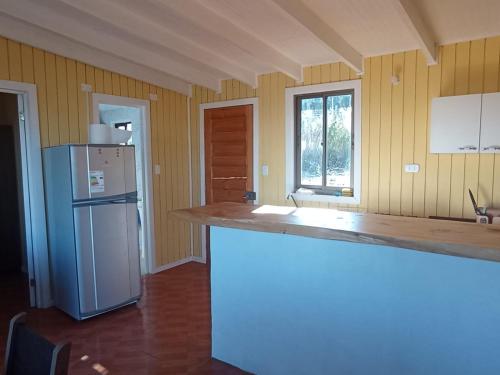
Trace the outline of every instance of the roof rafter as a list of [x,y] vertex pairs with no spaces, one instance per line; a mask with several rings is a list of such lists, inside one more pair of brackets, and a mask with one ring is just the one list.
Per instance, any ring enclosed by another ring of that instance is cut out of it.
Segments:
[[405,24],[417,40],[421,49],[425,56],[429,65],[437,64],[437,45],[436,40],[432,32],[422,17],[419,11],[412,0],[394,0],[395,5]]
[[[174,76],[186,81],[196,83],[217,91],[220,87],[220,80],[215,70],[210,67],[198,63],[193,60],[175,58],[158,50],[147,43],[140,45],[129,40],[125,40],[111,32],[105,31],[100,27],[91,23],[82,24],[75,17],[65,14],[63,4],[54,0],[17,0],[13,2],[0,2],[0,10],[17,18],[80,42],[122,58]],[[56,8],[54,4],[60,4]]]
[[208,2],[196,1],[171,2],[160,0],[151,0],[175,10],[179,14],[198,24],[202,27],[234,44],[240,46],[244,46],[244,51],[255,60],[266,64],[298,81],[302,81],[302,65],[283,54],[276,49],[230,21],[221,14],[219,9],[213,9]]
[[[125,7],[119,1],[83,0],[60,0],[67,4],[111,24],[117,28],[124,30],[148,41],[176,51],[181,54],[220,71],[253,87],[257,85],[256,73],[246,69],[240,65],[221,56],[185,38],[183,38],[172,32],[167,27],[168,25],[152,22],[140,14],[140,9],[135,8]],[[145,3],[137,3],[137,6],[143,7]],[[129,25],[136,25],[136,27],[129,27]]]
[[348,65],[358,73],[362,73],[363,69],[363,56],[355,49],[339,34],[329,25],[325,22],[300,0],[271,0],[277,5],[286,13],[307,29],[328,48],[335,52]]

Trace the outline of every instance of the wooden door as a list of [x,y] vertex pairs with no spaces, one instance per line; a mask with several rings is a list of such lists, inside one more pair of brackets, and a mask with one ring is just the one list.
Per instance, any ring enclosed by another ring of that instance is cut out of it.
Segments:
[[238,202],[243,203],[247,202],[246,192],[253,191],[253,105],[247,105],[204,110],[205,169],[205,188],[206,204],[221,202]]

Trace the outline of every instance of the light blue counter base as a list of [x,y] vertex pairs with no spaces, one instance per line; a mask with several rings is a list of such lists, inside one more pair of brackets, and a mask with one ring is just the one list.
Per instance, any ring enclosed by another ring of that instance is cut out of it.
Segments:
[[461,374],[500,374],[500,263],[461,258],[388,247],[224,228],[211,227],[212,355],[216,358],[256,374],[385,374],[426,374],[454,375]]

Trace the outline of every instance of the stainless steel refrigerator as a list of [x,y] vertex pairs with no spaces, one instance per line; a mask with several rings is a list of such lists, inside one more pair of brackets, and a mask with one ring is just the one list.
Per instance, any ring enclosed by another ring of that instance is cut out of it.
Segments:
[[46,198],[52,288],[55,305],[76,319],[84,319],[137,301],[141,295],[137,199],[134,151],[134,146],[104,145],[63,145],[43,149],[44,178]]

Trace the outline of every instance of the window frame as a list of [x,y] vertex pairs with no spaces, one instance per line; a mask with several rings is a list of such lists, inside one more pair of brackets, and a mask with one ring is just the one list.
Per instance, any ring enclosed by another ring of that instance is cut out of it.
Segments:
[[[327,105],[327,98],[335,96],[351,95],[351,148],[350,189],[354,189],[355,137],[356,137],[354,120],[355,106],[355,89],[343,89],[341,90],[334,90],[319,92],[294,95],[295,128],[295,146],[294,150],[295,156],[295,191],[301,189],[307,189],[314,192],[314,194],[331,195],[339,195],[344,187],[329,187],[327,184],[327,130],[328,126]],[[302,184],[302,159],[301,154],[302,116],[302,112],[300,104],[303,99],[312,99],[315,98],[323,98],[322,113],[323,111],[322,120],[323,145],[322,160],[322,185],[310,185]]]
[[[288,199],[291,193],[296,200],[322,202],[337,204],[361,205],[361,171],[362,165],[361,144],[362,140],[361,119],[362,97],[361,79],[356,79],[329,83],[285,88],[285,182],[284,199]],[[307,94],[316,94],[324,92],[337,91],[354,89],[353,114],[354,119],[353,123],[354,129],[353,135],[354,145],[354,152],[352,156],[354,182],[352,187],[353,189],[353,196],[349,197],[322,193],[305,188],[297,190],[296,185],[295,152],[296,146],[296,130],[295,123],[296,119],[295,106],[295,96]]]

